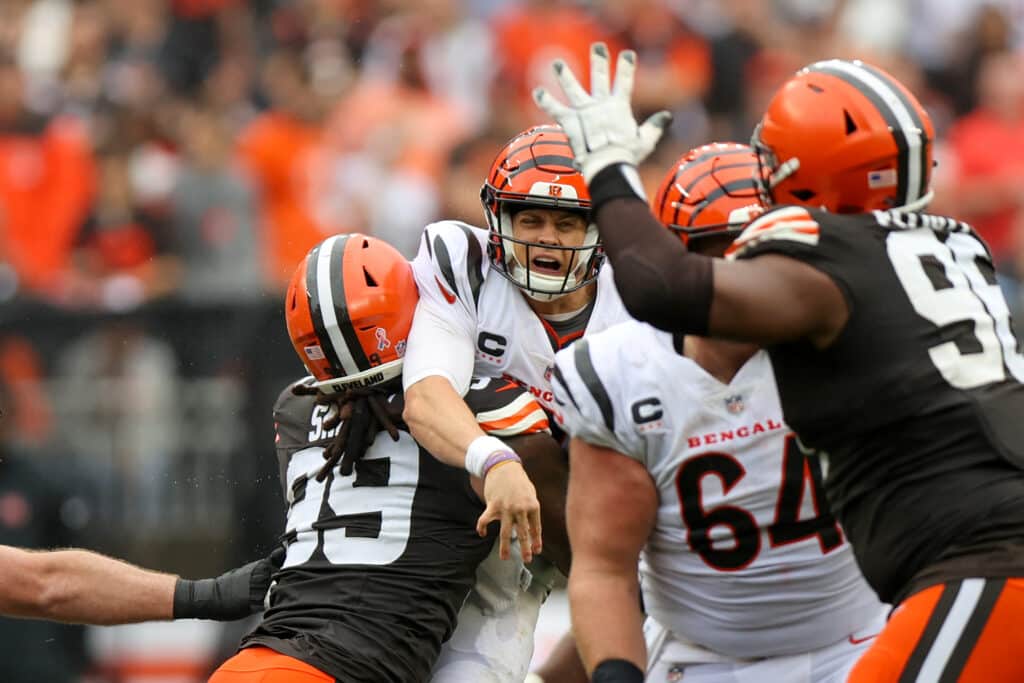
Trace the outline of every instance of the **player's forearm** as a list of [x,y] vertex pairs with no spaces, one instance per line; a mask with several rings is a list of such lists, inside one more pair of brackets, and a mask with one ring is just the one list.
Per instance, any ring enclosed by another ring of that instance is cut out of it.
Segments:
[[589,679],[579,655],[574,637],[571,631],[561,638],[544,663],[536,670],[536,674],[546,683],[587,683]]
[[628,312],[635,318],[669,332],[703,335],[707,333],[713,286],[711,258],[686,251],[679,240],[654,217],[645,201],[635,195],[623,177],[618,165],[599,172],[591,184],[596,220],[604,249],[613,267],[616,287]]
[[9,605],[12,616],[76,623],[87,623],[104,625],[172,619],[174,590],[177,576],[143,569],[118,560],[87,551],[68,550],[54,552],[32,553],[27,563],[35,570],[36,590]]
[[464,467],[467,448],[474,440],[484,434],[472,412],[447,379],[440,376],[429,376],[410,386],[405,393],[405,406],[403,417],[413,436],[421,446],[441,461],[456,467]]
[[554,441],[546,434],[536,437],[550,441],[552,447],[544,449],[534,448],[528,451],[524,449],[516,449],[519,454],[531,453],[523,456],[523,466],[536,488],[538,498],[541,504],[541,514],[544,542],[544,556],[566,575],[570,574],[571,552],[566,523],[566,499],[568,479],[568,464],[557,449]]
[[569,579],[569,594],[573,631],[581,658],[588,675],[601,662],[610,659],[623,659],[631,662],[642,670],[646,670],[646,650],[642,629],[643,616],[639,607],[635,567],[632,572],[614,573],[592,571],[580,566],[578,560]]

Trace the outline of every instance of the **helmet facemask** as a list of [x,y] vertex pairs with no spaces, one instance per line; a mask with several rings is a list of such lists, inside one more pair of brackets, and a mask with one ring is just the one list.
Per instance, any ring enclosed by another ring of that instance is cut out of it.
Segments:
[[754,177],[760,200],[766,206],[774,206],[776,203],[774,195],[774,188],[780,183],[795,174],[800,168],[800,161],[798,157],[793,157],[780,164],[773,149],[764,143],[761,138],[761,124],[759,123],[756,127],[752,136],[751,145],[757,159],[758,168]]
[[[588,285],[596,279],[603,257],[597,226],[589,220],[589,211],[581,206],[581,202],[572,197],[563,198],[539,196],[533,193],[513,198],[499,198],[498,192],[489,184],[485,184],[481,193],[491,234],[490,252],[492,264],[501,275],[515,284],[530,298],[541,302],[552,301]],[[582,244],[575,246],[539,243],[515,237],[513,230],[513,215],[528,208],[562,210],[583,214],[588,223]],[[533,248],[568,253],[569,261],[564,275],[552,275],[536,272],[531,266]],[[525,263],[521,262],[516,250],[516,245],[522,246]]]

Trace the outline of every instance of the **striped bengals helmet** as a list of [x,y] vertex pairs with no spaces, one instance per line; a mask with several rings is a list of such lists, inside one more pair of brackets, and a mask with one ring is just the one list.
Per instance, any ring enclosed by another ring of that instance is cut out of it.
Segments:
[[862,62],[833,59],[810,64],[787,81],[775,94],[751,139],[761,168],[758,176],[765,202],[770,204],[795,204],[820,207],[839,213],[855,213],[896,208],[912,211],[922,210],[934,196],[930,186],[933,155],[934,126],[918,100],[898,81],[883,70]]
[[[495,158],[480,194],[490,231],[488,253],[494,269],[522,289],[529,296],[540,301],[549,301],[587,285],[596,278],[604,256],[598,240],[597,226],[589,220],[590,194],[584,178],[573,166],[574,161],[567,137],[560,127],[555,125],[543,125],[527,129],[510,140]],[[574,266],[570,267],[565,276],[554,276],[535,273],[530,267],[530,250],[536,243],[514,238],[512,230],[512,215],[516,210],[527,206],[575,211],[585,214],[588,226],[583,245],[576,247],[544,245],[549,249],[555,248],[572,252]],[[514,244],[524,244],[526,264],[520,263],[515,253]]]
[[418,294],[410,264],[397,250],[382,240],[356,233],[331,236],[312,249],[294,273],[286,294],[285,308],[287,329],[296,352],[314,379],[314,385],[325,391],[337,391],[383,383],[399,375]]
[[742,232],[743,226],[762,211],[756,178],[758,164],[756,156],[750,146],[734,143],[712,143],[687,151],[663,178],[654,200],[654,209],[662,223],[677,234],[685,245],[712,235],[734,238]]

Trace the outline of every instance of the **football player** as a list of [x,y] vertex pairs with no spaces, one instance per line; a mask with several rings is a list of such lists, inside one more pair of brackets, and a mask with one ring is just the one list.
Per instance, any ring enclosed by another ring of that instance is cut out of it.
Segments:
[[[554,65],[570,106],[539,89],[535,99],[565,127],[590,189],[596,218],[626,306],[634,316],[669,332],[714,336],[762,344],[771,357],[786,419],[804,447],[818,452],[830,506],[842,525],[864,575],[881,600],[897,605],[886,627],[852,672],[850,681],[1024,681],[1024,631],[1018,627],[1024,607],[1024,363],[986,245],[969,226],[951,218],[921,213],[931,196],[934,126],[916,98],[898,81],[879,68],[858,61],[828,60],[804,67],[776,92],[753,136],[763,201],[780,205],[750,222],[725,261],[686,251],[662,229],[635,186],[635,165],[651,150],[667,120],[662,114],[638,127],[628,106],[635,54],[620,53],[614,88],[609,86],[607,47],[595,44],[591,52],[592,92],[588,94],[562,62]],[[609,658],[595,669],[622,672],[625,662]],[[638,669],[601,680],[642,681]]]
[[[410,265],[392,246],[372,237],[350,234],[330,237],[312,250],[297,270],[286,293],[286,321],[294,348],[312,375],[285,388],[274,407],[281,480],[288,507],[284,539],[286,554],[282,569],[275,574],[263,620],[242,642],[241,651],[214,672],[211,683],[334,681],[407,683],[427,680],[443,642],[451,635],[458,611],[474,581],[477,566],[490,551],[494,539],[477,534],[477,521],[484,507],[466,471],[445,466],[419,446],[401,422],[401,377],[408,333],[418,295]],[[526,391],[506,382],[484,378],[470,382],[466,399],[481,430],[506,437],[522,453],[540,451],[547,460],[559,457],[558,444],[550,437],[547,415]],[[489,463],[492,473],[510,465],[511,459]]]
[[[414,436],[431,452],[448,463],[475,471],[488,458],[512,454],[507,443],[483,433],[463,399],[472,375],[507,378],[527,389],[546,410],[554,410],[549,375],[555,352],[581,337],[628,318],[607,268],[602,268],[603,255],[590,214],[590,198],[582,176],[574,169],[571,151],[564,133],[556,125],[533,127],[516,136],[497,154],[481,192],[488,231],[450,220],[427,226],[413,267],[420,293],[404,369],[406,396],[405,418]],[[501,545],[481,568],[477,587],[460,616],[459,629],[440,657],[437,681],[521,683],[532,654],[534,629],[540,606],[557,574],[535,567],[531,590],[520,590],[531,583],[530,573],[523,570],[522,560],[531,561],[540,530],[533,484],[515,464],[487,478],[487,486],[508,485],[503,494]],[[543,507],[545,536],[564,528],[564,506]],[[532,476],[538,486],[564,490],[564,477]],[[503,563],[513,522],[521,542],[513,547],[514,561]]]
[[[819,461],[806,456],[784,422],[768,353],[748,343],[670,334],[632,320],[592,336],[557,354],[553,386],[566,431],[572,436],[568,520],[574,560],[568,586],[574,634],[588,670],[610,658],[642,663],[646,641],[647,681],[682,680],[721,683],[757,680],[781,683],[840,683],[884,623],[885,611],[858,571],[850,548],[826,504]],[[714,143],[690,151],[666,174],[653,205],[662,223],[677,233],[691,251],[720,257],[750,218],[762,212],[755,181],[758,162],[750,146]],[[637,596],[641,588],[648,621],[644,622]]]

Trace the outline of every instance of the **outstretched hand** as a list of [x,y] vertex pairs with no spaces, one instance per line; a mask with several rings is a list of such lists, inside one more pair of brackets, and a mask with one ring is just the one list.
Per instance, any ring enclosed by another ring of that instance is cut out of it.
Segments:
[[639,126],[631,110],[630,101],[636,64],[636,54],[631,50],[621,51],[618,56],[614,84],[610,84],[609,54],[605,43],[593,43],[590,50],[591,88],[590,94],[582,87],[569,67],[561,60],[555,60],[552,67],[569,105],[563,103],[539,86],[533,92],[534,101],[563,128],[570,142],[578,166],[588,184],[603,168],[619,163],[637,165],[650,154],[671,120],[671,115],[667,110],[655,113]]
[[479,536],[486,536],[488,525],[494,521],[500,521],[499,552],[501,559],[510,559],[513,528],[517,534],[524,563],[532,561],[533,555],[542,552],[542,533],[539,502],[533,485],[520,463],[509,463],[492,469],[484,478],[484,496],[487,507],[476,523]]

